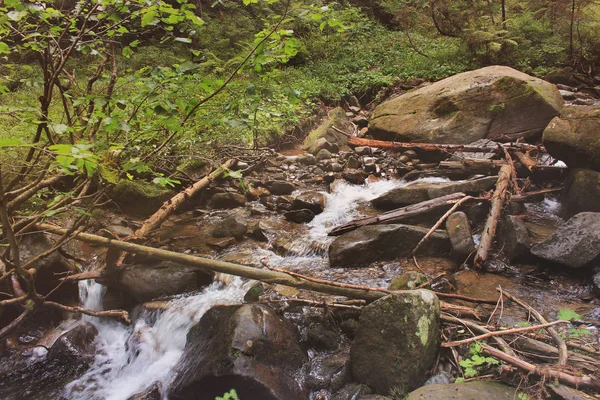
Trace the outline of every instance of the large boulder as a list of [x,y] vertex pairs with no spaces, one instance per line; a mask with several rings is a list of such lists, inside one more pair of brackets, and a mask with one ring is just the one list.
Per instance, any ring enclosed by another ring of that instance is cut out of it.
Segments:
[[[331,110],[328,114],[328,118],[324,120],[320,126],[311,132],[305,140],[302,147],[305,150],[315,155],[322,149],[330,149],[334,144],[341,148],[347,145],[348,137],[337,130],[351,134],[353,130],[352,124],[341,107],[338,107]],[[319,140],[323,138],[326,141]]]
[[576,214],[587,211],[596,212],[600,212],[600,172],[587,169],[574,169],[570,171],[565,184],[565,188],[562,200],[563,202],[563,216],[569,218]]
[[531,253],[538,257],[567,266],[571,268],[579,268],[589,263],[598,257],[600,253],[600,213],[588,212],[584,212],[576,215],[563,224],[559,226],[555,232],[543,242],[536,245],[531,248]]
[[123,179],[109,191],[109,195],[115,204],[125,213],[141,217],[145,217],[149,216],[158,210],[164,202],[174,195],[173,191],[152,183],[139,180],[133,181]]
[[568,106],[563,109],[559,117],[555,117],[549,124],[544,131],[543,136],[543,143],[550,155],[565,162],[569,166],[573,167],[590,168],[600,172],[600,106]]
[[182,357],[174,369],[175,373],[174,381],[170,388],[169,399],[213,399],[234,388],[241,399],[290,400],[307,399],[308,395],[299,386],[295,378],[306,359],[306,354],[299,346],[293,326],[265,305],[248,304],[240,306],[217,306],[210,309],[188,333],[186,346]]
[[483,399],[510,400],[516,399],[518,390],[509,386],[496,382],[475,381],[475,382],[448,384],[434,384],[424,386],[410,393],[405,399],[408,400],[437,400],[442,399],[465,400],[479,400]]
[[408,392],[420,386],[426,380],[428,371],[434,367],[439,343],[439,301],[433,292],[421,289],[387,296],[372,303],[365,307],[360,317],[359,324],[350,352],[351,371],[355,379],[374,388],[377,393],[388,395],[393,388],[401,388]]
[[419,182],[402,187],[396,188],[370,201],[375,207],[383,209],[389,209],[402,207],[408,205],[413,204],[451,194],[460,192],[478,194],[483,191],[487,191],[494,187],[498,177],[485,177],[483,178],[463,181],[443,182]]
[[[329,248],[329,259],[331,267],[362,267],[367,266],[372,262],[410,256],[411,252],[418,243],[427,233],[428,229],[415,226],[400,224],[388,224],[386,225],[378,225],[364,226],[335,238]],[[450,250],[450,243],[446,233],[438,231],[433,233],[430,237],[421,247],[419,251],[422,254],[441,254]]]
[[492,139],[514,139],[539,135],[553,118],[560,113],[564,101],[554,85],[505,66],[492,66],[459,74],[404,94],[381,104],[375,109],[369,124],[369,133],[376,139],[412,142],[467,144],[483,138]]

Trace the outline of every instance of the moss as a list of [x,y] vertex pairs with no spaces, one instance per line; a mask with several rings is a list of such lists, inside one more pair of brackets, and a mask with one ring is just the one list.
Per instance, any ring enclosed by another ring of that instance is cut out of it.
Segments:
[[494,104],[489,106],[488,109],[491,112],[499,112],[505,109],[506,105],[505,103],[500,103],[498,104]]
[[426,346],[429,340],[429,319],[426,315],[422,315],[419,319],[417,323],[417,329],[416,334],[420,341],[423,346]]
[[146,216],[151,214],[157,210],[162,204],[162,203],[172,196],[172,191],[161,186],[143,181],[136,181],[122,180],[111,189],[110,195],[113,200],[124,212],[140,216]]

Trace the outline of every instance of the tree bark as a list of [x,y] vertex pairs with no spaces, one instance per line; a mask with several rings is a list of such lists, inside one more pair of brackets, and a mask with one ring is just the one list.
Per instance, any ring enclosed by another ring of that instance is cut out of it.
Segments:
[[498,223],[500,217],[502,213],[502,209],[507,199],[507,193],[509,185],[511,181],[512,170],[511,165],[507,164],[502,166],[498,175],[495,191],[492,197],[491,204],[491,208],[482,235],[475,259],[474,263],[476,267],[482,267],[488,257],[488,253],[491,247]]
[[389,211],[376,216],[359,218],[337,227],[328,233],[329,236],[338,236],[342,234],[356,229],[362,226],[377,224],[390,224],[399,222],[418,215],[438,209],[452,206],[455,202],[464,198],[467,195],[463,193],[454,193],[445,196],[400,208],[395,210]]
[[467,145],[455,144],[412,143],[410,142],[402,142],[384,141],[354,137],[350,137],[348,141],[349,145],[360,146],[366,146],[399,150],[412,150],[435,151],[456,152],[503,153],[503,148],[514,150],[519,150],[524,151],[533,150],[545,152],[544,146],[538,146],[525,143],[507,143],[501,144],[497,147],[491,147]]
[[226,171],[235,166],[237,160],[228,160],[228,161],[209,175],[206,176],[165,202],[158,211],[148,218],[134,234],[134,238],[145,238],[154,230],[158,228],[166,219],[183,205],[187,199],[191,198],[199,192],[209,186],[211,182],[217,179]]

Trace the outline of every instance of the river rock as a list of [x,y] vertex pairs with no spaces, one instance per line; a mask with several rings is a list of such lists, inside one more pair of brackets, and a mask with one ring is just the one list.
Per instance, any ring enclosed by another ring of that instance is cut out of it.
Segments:
[[460,211],[451,214],[447,219],[445,224],[452,247],[453,253],[457,258],[464,259],[474,252],[475,246],[472,236],[470,223],[467,216],[464,212]]
[[422,273],[415,271],[409,271],[393,279],[389,286],[388,285],[388,290],[411,290],[416,289],[420,285],[424,284],[429,281],[428,277]]
[[145,302],[159,297],[179,294],[185,292],[197,290],[211,283],[212,281],[212,273],[205,272],[200,270],[196,267],[183,265],[167,261],[162,261],[147,265],[133,265],[126,267],[123,271],[119,280],[119,286],[132,296],[139,302]]
[[565,183],[565,189],[562,197],[563,205],[563,211],[564,217],[569,218],[578,213],[587,211],[596,212],[600,212],[600,172],[587,169],[574,169],[570,171]]
[[360,168],[360,162],[357,157],[353,156],[349,156],[347,160],[346,167],[346,168],[351,169],[356,169]]
[[240,306],[218,306],[211,308],[189,332],[183,355],[174,369],[175,377],[169,391],[169,398],[176,400],[196,398],[200,392],[203,398],[213,399],[234,388],[241,399],[290,400],[308,399],[308,393],[303,392],[296,381],[295,376],[307,358],[305,353],[298,344],[293,326],[265,305],[247,304]]
[[212,196],[209,202],[209,206],[216,209],[230,209],[239,207],[243,207],[246,203],[246,198],[242,195],[238,193],[230,192],[223,193],[217,193]]
[[275,195],[288,195],[293,192],[295,188],[294,184],[286,181],[280,180],[273,180],[265,182],[265,186],[270,190],[270,192]]
[[108,194],[117,206],[125,213],[141,217],[148,217],[159,209],[163,203],[174,195],[173,191],[152,183],[145,182],[140,180],[130,181],[132,180],[123,179],[109,190]]
[[446,195],[459,192],[479,194],[480,192],[489,190],[494,187],[498,177],[485,177],[479,179],[449,182],[418,182],[404,187],[396,188],[370,201],[375,207],[383,209],[390,209],[402,207],[407,205],[414,204]]
[[576,215],[558,227],[556,231],[543,242],[536,245],[531,248],[531,253],[538,257],[567,266],[571,268],[578,268],[587,264],[596,258],[600,253],[600,213],[588,212],[584,212]]
[[[330,144],[336,144],[339,149],[347,145],[348,138],[349,137],[338,131],[347,132],[349,136],[353,131],[352,124],[341,107],[338,107],[331,110],[328,114],[328,118],[323,121],[319,127],[311,132],[305,140],[302,147],[305,150],[313,154],[317,154],[323,147],[319,147],[319,139],[324,138]],[[323,144],[322,140],[320,143]]]
[[[399,224],[388,224],[386,225],[376,225],[364,226],[335,238],[329,248],[329,259],[331,267],[359,267],[368,266],[371,262],[409,256],[416,245],[428,232],[428,228]],[[450,243],[448,239],[448,234],[438,231],[433,233],[427,241],[421,246],[419,253],[424,255],[433,254],[438,255],[450,251]]]
[[592,278],[593,288],[594,291],[597,296],[600,297],[600,268],[596,267],[595,272]]
[[307,209],[301,209],[295,210],[288,211],[284,213],[284,218],[289,221],[297,223],[308,223],[314,219],[315,215],[311,210]]
[[212,232],[212,236],[217,238],[224,237],[233,237],[237,239],[237,240],[241,240],[246,233],[248,228],[246,221],[241,217],[236,215],[232,215],[217,224],[214,228]]
[[314,214],[318,214],[322,213],[325,207],[325,197],[323,193],[318,192],[314,191],[305,192],[295,197],[292,203],[292,209],[294,210],[307,209],[311,210]]
[[322,323],[318,323],[308,328],[307,333],[307,341],[310,346],[317,349],[326,350],[336,350],[339,346],[341,338],[339,334],[330,327]]
[[48,351],[47,356],[48,360],[56,360],[67,364],[71,363],[78,364],[88,364],[92,362],[94,358],[96,350],[94,344],[94,340],[98,332],[94,325],[89,322],[81,322],[70,330],[59,337]]
[[352,375],[359,382],[367,384],[375,389],[376,393],[389,394],[393,388],[401,388],[408,391],[420,386],[426,379],[428,371],[432,369],[436,360],[439,342],[439,319],[440,311],[438,298],[430,291],[421,289],[398,294],[392,294],[367,305],[360,316],[360,324],[351,347],[350,358]]
[[515,139],[540,135],[552,118],[560,113],[564,101],[554,85],[505,66],[490,66],[477,70],[461,73],[421,88],[409,92],[380,104],[374,111],[369,124],[369,133],[376,139],[410,142],[467,144],[479,139]]
[[531,244],[528,230],[522,219],[512,215],[505,215],[500,221],[498,234],[499,246],[504,254],[511,260],[528,253]]
[[565,162],[569,167],[588,168],[600,171],[600,106],[567,106],[562,111],[560,116],[554,118],[548,125],[544,131],[543,136],[543,143],[550,155]]
[[346,169],[342,174],[343,179],[353,184],[364,184],[366,177],[367,179],[367,174],[363,171],[359,169]]
[[480,400],[484,399],[505,400],[512,400],[516,399],[518,390],[512,387],[496,382],[475,381],[475,382],[448,384],[435,384],[424,386],[410,393],[405,399],[408,400],[438,400],[442,399],[463,400]]
[[306,386],[310,389],[314,390],[325,389],[329,389],[332,391],[336,391],[342,388],[344,384],[350,380],[350,374],[348,362],[349,358],[349,348],[345,348],[333,354],[328,353],[324,354],[319,354],[312,358],[309,363],[306,379]]
[[315,165],[316,163],[316,159],[314,155],[309,153],[305,154],[303,154],[299,156],[298,155],[297,162],[301,164],[306,166]]

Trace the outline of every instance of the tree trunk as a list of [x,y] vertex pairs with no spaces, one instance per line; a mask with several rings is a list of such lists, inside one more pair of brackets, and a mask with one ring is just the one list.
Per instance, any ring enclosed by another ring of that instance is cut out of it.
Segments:
[[366,146],[399,150],[412,150],[435,151],[456,152],[503,153],[503,148],[511,150],[519,150],[524,151],[533,150],[545,152],[544,146],[538,146],[525,143],[509,143],[501,144],[497,147],[491,147],[467,145],[455,144],[412,143],[410,142],[402,142],[384,141],[354,137],[350,137],[347,144],[358,146]]

